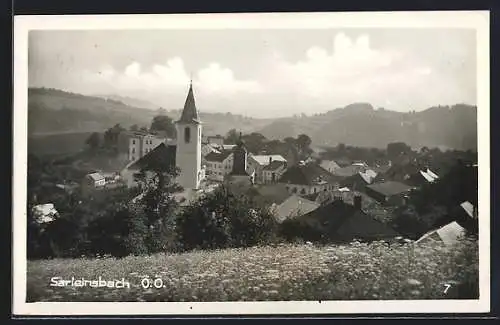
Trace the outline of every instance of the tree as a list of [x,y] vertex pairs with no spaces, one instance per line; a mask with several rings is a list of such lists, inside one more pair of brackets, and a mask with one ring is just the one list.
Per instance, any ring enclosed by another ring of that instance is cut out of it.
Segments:
[[176,135],[176,131],[175,127],[171,118],[165,115],[158,115],[153,118],[150,128],[151,133],[152,132],[161,131],[159,132],[164,132],[167,137],[174,138]]
[[179,216],[178,225],[178,234],[184,250],[199,249],[212,249],[232,247],[245,247],[272,242],[277,232],[277,224],[267,210],[259,208],[252,199],[247,196],[236,196],[228,189],[222,186],[200,200],[186,207],[183,214]]
[[120,133],[124,132],[125,130],[120,124],[116,124],[112,127],[105,131],[104,136],[104,146],[109,149],[117,149],[118,147],[118,141]]
[[149,253],[167,250],[168,249],[175,249],[176,243],[175,227],[176,217],[179,206],[173,195],[183,189],[175,182],[175,178],[179,175],[179,169],[160,159],[151,162],[140,170],[135,176],[143,192],[137,202],[139,212],[135,215],[138,220],[134,220],[134,225],[139,225],[143,223],[147,230],[144,239],[145,244]]
[[297,141],[296,141],[299,151],[300,155],[304,158],[309,155],[312,151],[310,148],[310,146],[312,142],[311,138],[307,135],[305,134],[301,134],[297,137]]
[[407,143],[401,142],[395,142],[393,143],[389,143],[387,146],[387,153],[390,158],[396,158],[402,155],[407,154],[411,152],[411,147],[406,144]]
[[99,133],[95,132],[93,132],[87,139],[85,143],[89,146],[91,150],[95,150],[99,148],[100,142],[100,137]]
[[134,124],[130,126],[129,130],[132,131],[137,131],[139,130],[139,126],[136,124]]
[[235,144],[238,142],[239,138],[239,133],[234,128],[230,130],[229,130],[225,137],[224,142],[226,144]]
[[264,149],[267,142],[267,139],[261,134],[256,132],[252,132],[252,133],[245,135],[242,137],[249,152],[257,153]]

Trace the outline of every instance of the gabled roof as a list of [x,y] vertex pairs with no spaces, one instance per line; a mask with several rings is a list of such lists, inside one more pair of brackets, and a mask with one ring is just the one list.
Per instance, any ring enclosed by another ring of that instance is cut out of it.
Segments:
[[320,164],[320,166],[326,170],[331,170],[340,168],[340,167],[335,161],[331,160],[322,160]]
[[438,176],[429,169],[424,170],[420,170],[419,173],[424,177],[426,181],[431,182],[433,182],[439,178]]
[[325,183],[332,183],[337,180],[332,174],[324,169],[318,165],[314,163],[310,163],[308,164],[300,165],[296,165],[291,167],[284,173],[279,181],[280,183],[284,183],[300,185],[315,185]]
[[251,155],[250,157],[254,160],[260,165],[264,166],[269,164],[270,157],[271,159],[272,157],[272,161],[279,161],[286,162],[286,160],[283,156],[279,155]]
[[399,234],[392,228],[377,220],[351,205],[340,201],[334,201],[295,219],[308,225],[328,238],[334,240],[349,241],[355,239],[375,239],[394,238]]
[[284,166],[286,162],[282,161],[281,161],[275,160],[277,161],[273,161],[264,167],[263,170],[269,171],[273,171]]
[[441,242],[447,246],[451,246],[455,244],[460,238],[466,234],[465,229],[461,226],[455,221],[452,222],[439,228],[440,229],[433,230],[425,234],[419,239],[415,243],[419,243],[431,240]]
[[226,151],[218,152],[211,152],[206,155],[205,158],[206,161],[215,162],[222,162],[228,158],[228,157],[234,152],[225,150]]
[[158,168],[158,166],[168,166],[168,168],[175,168],[176,164],[176,145],[165,145],[163,142],[151,151],[127,167],[125,168],[133,170],[153,170]]
[[336,176],[343,177],[348,177],[356,175],[356,174],[361,171],[366,167],[362,166],[354,165],[350,165],[348,166],[335,169],[332,173]]
[[318,208],[321,205],[317,203],[298,196],[294,194],[289,197],[284,201],[280,204],[275,207],[274,212],[278,222],[280,222],[288,218],[294,218],[298,216],[306,214]]
[[37,205],[33,207],[33,212],[35,216],[35,220],[39,223],[47,223],[53,221],[58,213],[53,203],[49,203],[47,204],[43,204]]
[[365,171],[366,172],[361,171],[358,173],[363,180],[368,184],[374,183],[373,182],[375,178],[376,178],[377,174],[376,172],[370,169],[369,169]]
[[94,181],[99,181],[105,179],[105,177],[101,174],[97,172],[93,173],[91,173],[86,176],[90,178]]
[[393,181],[388,181],[386,182],[378,183],[366,186],[370,189],[387,197],[388,197],[406,192],[410,191],[413,187],[407,185],[399,182]]
[[460,205],[465,212],[466,212],[469,217],[474,218],[475,218],[474,213],[474,205],[468,201],[466,201],[460,204]]
[[276,184],[268,184],[262,185],[255,187],[255,191],[257,195],[255,199],[258,203],[261,203],[265,205],[272,204],[279,205],[291,196],[286,188],[285,184],[274,183]]
[[191,82],[189,89],[187,97],[184,106],[180,119],[176,122],[181,123],[196,123],[196,124],[200,123],[198,112],[195,102],[192,86]]

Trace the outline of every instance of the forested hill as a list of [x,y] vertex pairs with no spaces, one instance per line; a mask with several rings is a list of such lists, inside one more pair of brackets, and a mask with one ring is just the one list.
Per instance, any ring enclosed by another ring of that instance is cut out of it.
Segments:
[[[30,135],[36,134],[102,131],[118,123],[127,128],[134,124],[141,126],[149,127],[153,116],[160,114],[159,110],[138,107],[129,105],[130,97],[125,104],[119,97],[109,98],[87,96],[54,89],[40,88],[29,88],[28,93],[28,127]],[[226,134],[230,129],[235,128],[245,133],[257,130],[272,122],[272,120],[258,119],[227,113],[206,113],[201,110],[200,116],[204,123],[204,134]],[[176,108],[161,111],[175,119],[180,116],[180,109]]]
[[[286,137],[295,137],[301,134],[308,134],[315,145],[335,145],[341,142],[353,146],[374,147],[385,147],[389,142],[402,141],[414,147],[422,146],[461,149],[477,149],[477,107],[463,104],[433,107],[423,111],[404,113],[374,108],[368,103],[356,103],[321,114],[275,119],[259,119],[226,113],[207,113],[200,109],[200,114],[203,121],[205,134],[225,134],[232,128],[244,133],[259,132],[269,139],[282,139]],[[28,95],[28,121],[30,134],[102,131],[118,123],[127,128],[134,124],[149,127],[152,118],[160,113],[159,109],[139,108],[131,105],[128,96],[125,104],[119,97],[109,98],[86,96],[54,89],[38,88],[30,88]],[[178,118],[181,112],[179,108],[169,108],[161,111],[174,119]]]
[[423,111],[404,113],[373,108],[369,103],[357,103],[322,114],[310,116],[305,115],[280,119],[261,129],[260,133],[270,139],[281,139],[287,136],[296,136],[302,133],[308,134],[316,145],[335,145],[339,142],[355,146],[374,147],[385,147],[388,143],[396,141],[403,141],[415,147],[423,146],[459,149],[477,149],[477,107],[461,104],[446,106],[431,107]]

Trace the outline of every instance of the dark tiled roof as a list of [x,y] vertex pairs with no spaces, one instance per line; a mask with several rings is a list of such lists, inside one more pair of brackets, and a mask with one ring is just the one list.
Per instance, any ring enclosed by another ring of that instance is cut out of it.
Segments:
[[286,171],[282,176],[279,183],[285,183],[301,185],[312,185],[317,184],[318,180],[324,181],[328,183],[334,183],[337,179],[335,176],[318,165],[314,163],[302,165],[297,165],[293,166]]
[[280,204],[291,196],[286,188],[285,184],[266,184],[254,188],[257,195],[255,199],[258,202],[266,204],[270,204],[274,203],[276,204]]
[[304,223],[315,229],[328,238],[334,240],[345,240],[349,241],[355,239],[380,239],[399,236],[395,230],[370,216],[352,205],[339,201],[333,201],[332,203],[322,206],[311,212],[297,218],[299,222]]
[[192,86],[192,84],[190,84],[190,86],[186,100],[184,106],[181,116],[178,122],[185,123],[200,123],[199,119],[198,112],[195,102]]
[[285,165],[285,162],[281,161],[273,161],[267,165],[262,169],[264,170],[268,170],[270,171],[275,170]]
[[333,173],[335,176],[344,177],[350,177],[355,175],[364,169],[366,168],[362,166],[353,165],[349,165],[349,166],[338,168],[333,171]]
[[205,160],[207,161],[216,162],[222,162],[228,157],[232,154],[232,151],[226,150],[219,153],[220,152],[211,152],[205,156]]
[[366,187],[370,189],[387,197],[388,197],[402,193],[406,192],[412,189],[412,187],[408,185],[399,182],[393,181],[386,181],[388,182],[377,183],[370,185]]
[[144,156],[128,167],[129,169],[138,170],[152,170],[156,169],[160,166],[167,166],[170,168],[175,168],[176,162],[176,145],[166,145],[162,143],[155,148]]

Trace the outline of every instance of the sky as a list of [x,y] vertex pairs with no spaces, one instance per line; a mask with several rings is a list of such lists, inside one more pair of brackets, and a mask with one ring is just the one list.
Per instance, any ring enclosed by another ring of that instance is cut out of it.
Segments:
[[29,86],[55,88],[87,95],[120,95],[146,100],[169,110],[182,108],[191,78],[198,109],[205,112],[228,112],[256,117],[277,117],[301,114],[312,115],[359,102],[367,102],[378,108],[399,111],[422,110],[432,106],[462,103],[476,105],[476,35],[473,29],[404,29],[398,28],[374,29],[324,29],[282,30],[258,29],[238,30],[232,29],[210,30],[102,30],[30,31],[28,49]]

